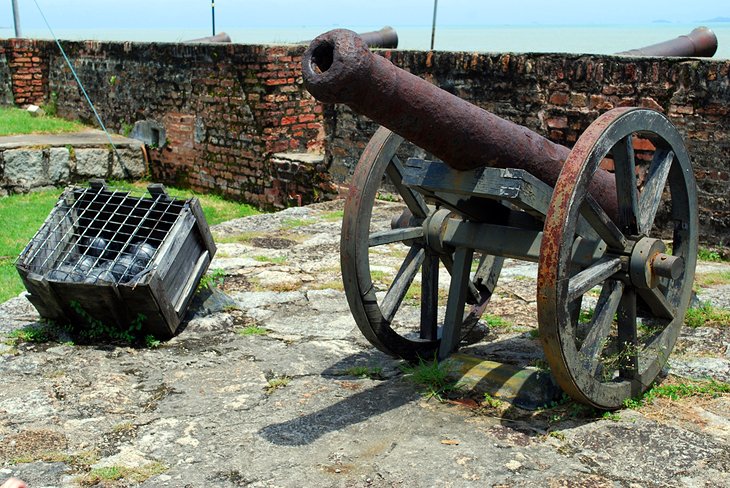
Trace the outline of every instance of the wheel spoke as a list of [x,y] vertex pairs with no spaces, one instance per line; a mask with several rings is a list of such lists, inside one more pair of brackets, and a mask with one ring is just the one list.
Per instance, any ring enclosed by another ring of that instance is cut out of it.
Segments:
[[580,349],[580,355],[587,367],[590,368],[594,377],[601,363],[598,360],[607,338],[610,332],[614,317],[617,311],[624,287],[623,283],[618,280],[609,280],[602,289],[591,320],[589,332],[584,340]]
[[638,226],[639,233],[649,234],[653,225],[656,214],[660,204],[663,192],[674,157],[674,152],[670,150],[666,150],[656,149],[644,187],[639,197],[639,219]]
[[425,250],[419,246],[412,246],[398,271],[394,280],[387,292],[381,305],[381,312],[385,320],[390,323],[401,304],[410,286],[418,272],[425,258]]
[[422,270],[421,303],[421,315],[420,338],[426,340],[437,340],[438,302],[438,284],[439,262],[438,256],[427,253],[424,260]]
[[636,182],[635,165],[635,159],[631,134],[616,143],[613,149],[613,154],[615,165],[615,176],[618,201],[619,223],[620,229],[626,234],[635,235],[638,231],[638,191]]
[[624,235],[602,208],[591,195],[587,195],[580,209],[581,214],[595,230],[598,234],[606,243],[610,248],[623,250],[628,245]]
[[570,279],[568,287],[568,296],[567,300],[571,302],[577,299],[590,289],[604,281],[615,273],[621,269],[621,262],[620,258],[602,258],[592,266],[580,272]]
[[420,194],[415,192],[407,186],[402,183],[405,170],[398,157],[394,155],[391,160],[386,169],[386,173],[395,187],[414,216],[418,218],[426,218],[430,212],[424,199]]
[[455,249],[452,274],[442,336],[438,355],[440,359],[444,358],[457,349],[461,336],[461,331],[463,320],[464,306],[468,289],[465,285],[468,283],[473,285],[469,277],[469,272],[472,260],[473,250],[460,247]]
[[423,237],[423,227],[409,227],[407,228],[400,228],[383,231],[370,234],[368,245],[370,247],[379,246]]
[[637,377],[638,373],[638,358],[639,354],[636,318],[637,318],[636,303],[636,291],[631,287],[627,287],[621,297],[618,309],[618,336],[619,358],[619,376],[626,379],[633,379]]
[[[480,300],[481,294],[474,283],[470,279],[468,282],[467,303],[472,304],[477,304]],[[451,255],[441,255],[440,258],[445,268],[449,274],[453,276],[453,269],[454,263],[453,259]]]
[[666,319],[672,320],[676,314],[676,309],[667,299],[665,295],[657,287],[652,289],[638,289],[639,295],[649,307],[654,315]]

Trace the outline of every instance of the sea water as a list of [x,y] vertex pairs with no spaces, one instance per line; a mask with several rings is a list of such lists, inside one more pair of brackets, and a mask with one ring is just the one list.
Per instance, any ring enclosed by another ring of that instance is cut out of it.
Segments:
[[[688,34],[697,24],[656,24],[630,25],[500,26],[436,26],[434,48],[438,50],[478,52],[552,52],[608,54],[646,46]],[[100,40],[178,42],[211,35],[210,31],[198,29],[160,29],[156,30],[134,29],[58,29],[54,32],[60,39],[79,40],[93,39]],[[235,43],[254,44],[284,44],[306,42],[321,33],[336,27],[346,27],[359,32],[377,30],[383,26],[356,26],[322,25],[318,26],[225,29]],[[416,50],[429,50],[431,41],[431,28],[423,26],[394,26],[399,36],[399,49]],[[715,59],[730,59],[730,23],[711,23],[705,25],[714,31],[718,39],[718,50]],[[23,32],[26,38],[51,38],[48,30],[30,29]],[[0,38],[13,37],[12,29],[0,29]]]

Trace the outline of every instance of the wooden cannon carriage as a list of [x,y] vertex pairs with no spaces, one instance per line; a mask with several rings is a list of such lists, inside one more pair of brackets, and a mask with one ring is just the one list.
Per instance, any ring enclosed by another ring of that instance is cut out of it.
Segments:
[[[550,367],[561,388],[578,401],[605,409],[621,407],[623,401],[647,389],[664,366],[675,343],[690,300],[696,260],[698,224],[695,183],[689,158],[679,133],[662,113],[641,108],[620,108],[604,113],[581,135],[572,150],[553,143],[526,128],[504,120],[398,68],[381,56],[372,54],[353,32],[336,29],[313,40],[303,58],[304,85],[320,101],[341,103],[385,126],[378,130],[365,149],[356,168],[345,209],[341,245],[341,263],[346,296],[357,325],[371,343],[388,354],[407,359],[445,357],[454,352],[485,311],[506,257],[538,262],[537,298],[539,334]],[[372,267],[381,245],[402,242],[408,251],[388,291],[375,289]],[[408,209],[394,218],[390,229],[370,229],[375,199],[385,176]],[[394,322],[408,289],[420,273],[420,327],[416,334]],[[638,137],[656,149],[640,155],[648,161],[646,171],[637,179],[638,156],[633,144]],[[438,286],[440,268],[451,276],[446,307],[439,307]],[[407,158],[414,145],[432,154],[433,160]],[[666,226],[654,225],[658,211],[665,212]],[[601,170],[601,162],[613,160],[614,172]]]

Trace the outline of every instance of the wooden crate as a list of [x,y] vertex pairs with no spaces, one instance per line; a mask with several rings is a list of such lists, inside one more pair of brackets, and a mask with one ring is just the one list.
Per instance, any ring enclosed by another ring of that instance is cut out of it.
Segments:
[[168,338],[174,334],[200,281],[217,250],[198,200],[194,198],[183,200],[169,197],[162,185],[150,185],[146,194],[137,197],[131,191],[108,189],[101,180],[94,180],[89,188],[73,187],[66,189],[44,223],[17,260],[16,266],[29,293],[28,298],[42,317],[61,324],[68,323],[83,326],[94,320],[125,330],[133,323],[141,321],[144,334],[151,334],[158,338]]

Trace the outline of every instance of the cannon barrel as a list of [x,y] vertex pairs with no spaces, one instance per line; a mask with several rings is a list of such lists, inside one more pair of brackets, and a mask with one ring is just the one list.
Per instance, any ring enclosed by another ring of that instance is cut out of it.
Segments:
[[385,48],[394,49],[398,47],[398,35],[394,28],[386,26],[379,30],[361,33],[358,34],[370,48]]
[[641,48],[616,53],[620,55],[641,56],[686,57],[712,57],[716,52],[718,45],[717,39],[713,31],[706,27],[697,27],[691,31],[688,35],[683,35],[676,38]]
[[[322,34],[313,40],[303,56],[302,65],[304,85],[316,99],[326,103],[344,103],[359,114],[364,115],[431,153],[455,169],[463,170],[486,166],[523,169],[554,187],[570,149],[552,142],[527,128],[501,118],[437,87],[430,83],[393,65],[390,61],[369,51],[361,38],[351,31],[338,29]],[[590,186],[590,192],[612,218],[616,216],[617,199],[614,176],[599,168]]]
[[189,43],[231,43],[231,38],[226,32],[222,32],[215,35],[183,41]]

